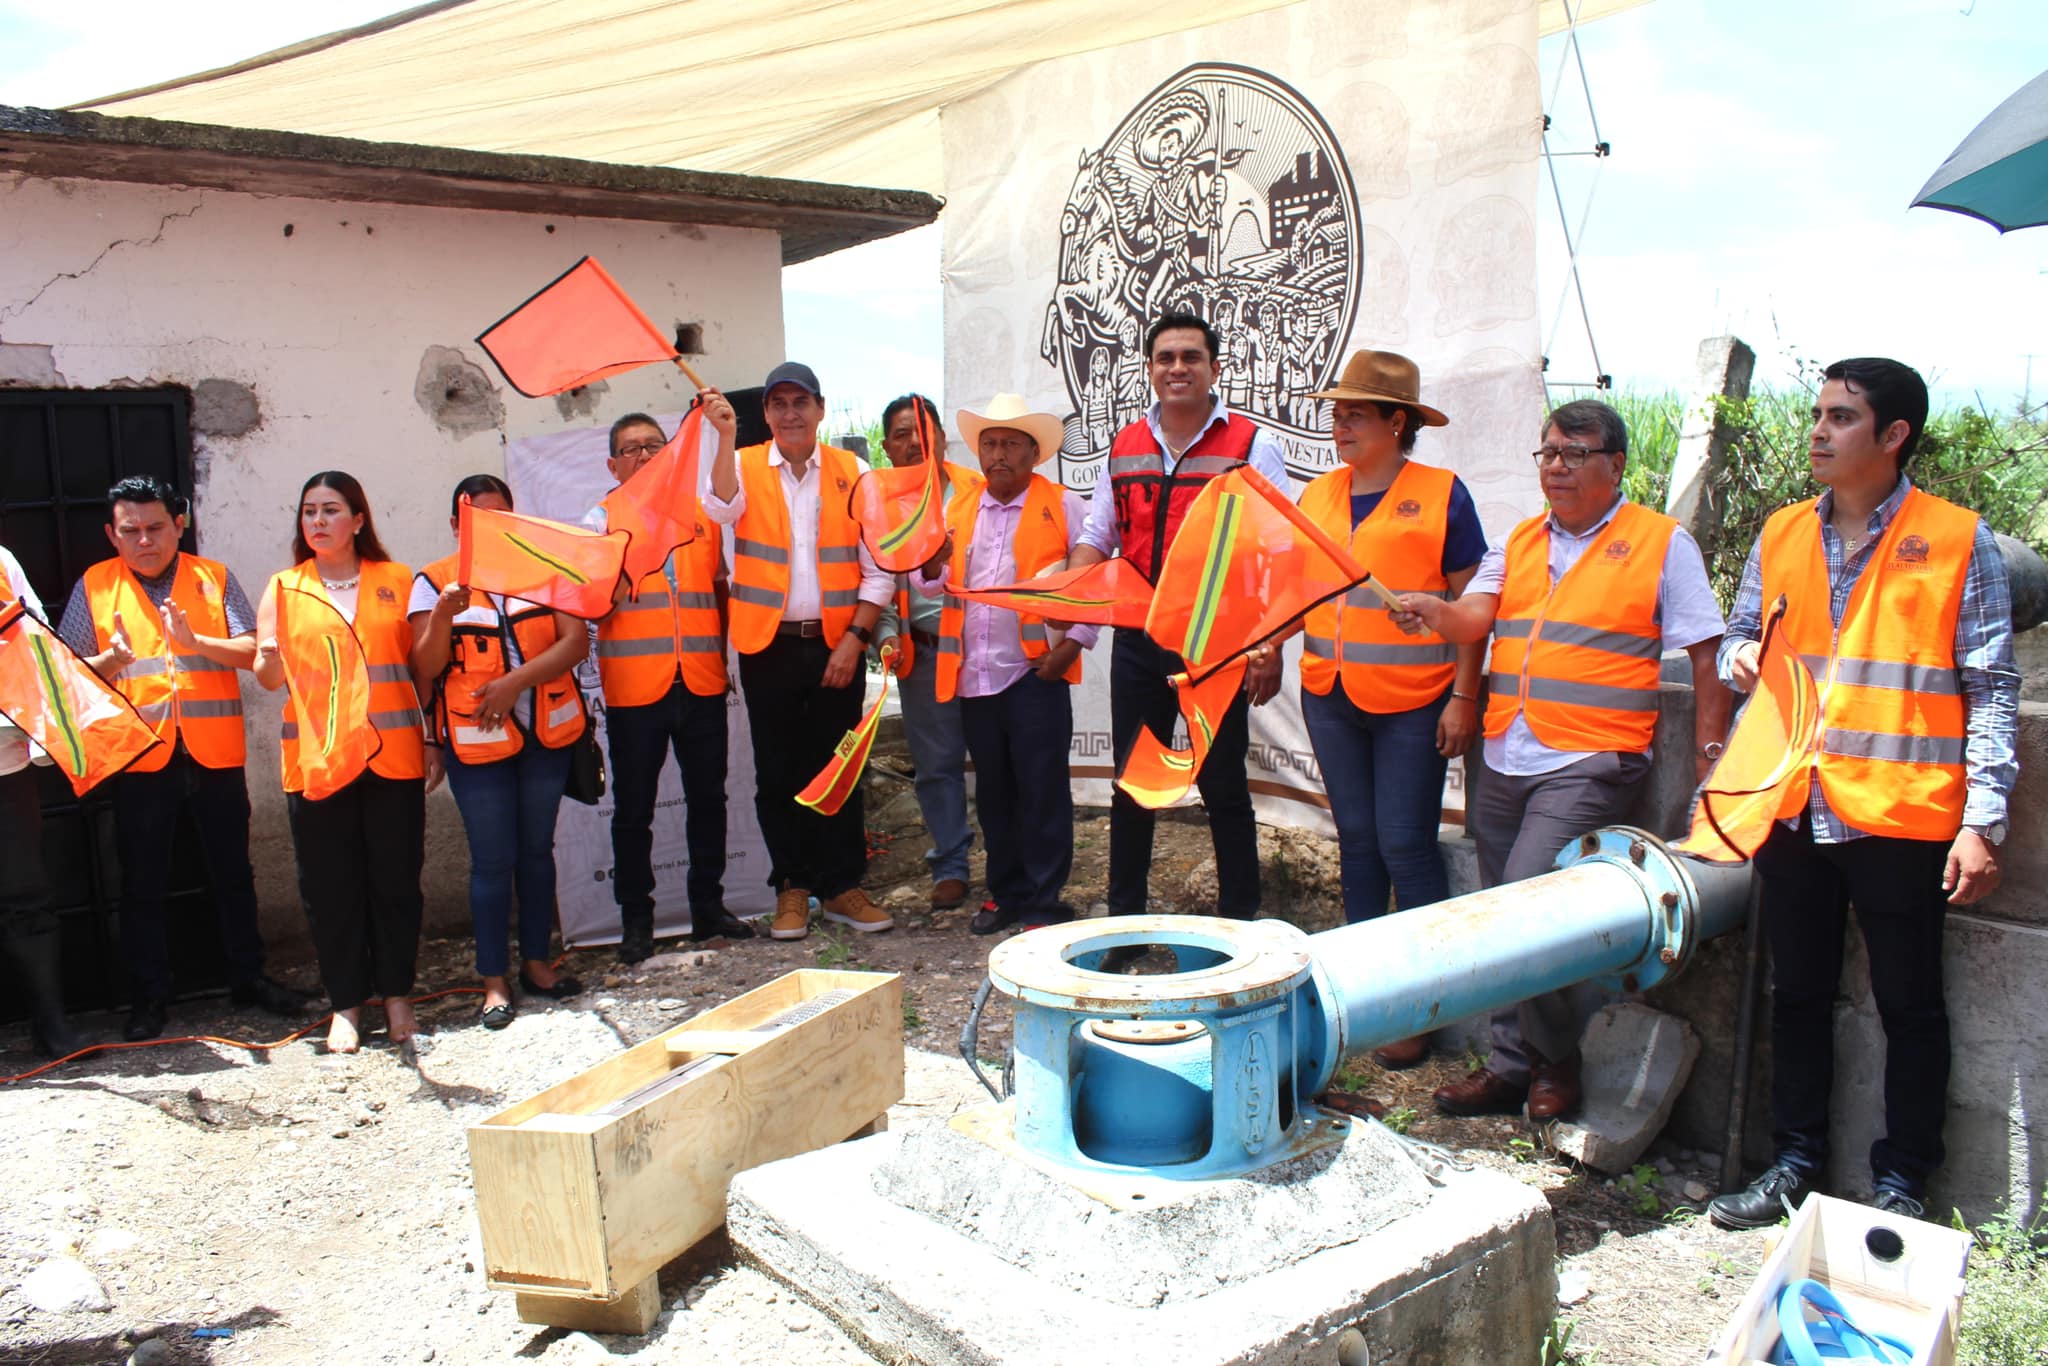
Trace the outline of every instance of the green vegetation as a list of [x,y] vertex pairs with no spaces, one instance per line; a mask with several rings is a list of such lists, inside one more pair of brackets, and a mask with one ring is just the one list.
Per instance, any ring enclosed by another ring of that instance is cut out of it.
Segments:
[[[1976,1244],[1969,1262],[1963,1306],[1959,1360],[1969,1366],[2040,1366],[2048,1361],[2048,1207],[2024,1223],[2009,1210],[2000,1213],[1972,1232]],[[1970,1232],[1958,1211],[1953,1217],[1956,1228]]]
[[[2039,406],[2001,416],[1979,408],[1952,408],[1931,413],[1919,450],[1906,468],[1917,486],[1979,513],[1993,530],[2016,537],[2048,555],[2048,409]],[[1795,384],[1781,388],[1761,386],[1742,402],[1721,401],[1721,412],[1736,431],[1729,467],[1708,492],[1724,529],[1721,547],[1709,562],[1709,576],[1725,610],[1733,601],[1747,554],[1771,511],[1821,491],[1809,476],[1807,452],[1813,400],[1819,386],[1819,369],[1802,363]],[[1631,452],[1623,488],[1631,500],[1658,509],[1664,505],[1686,403],[1677,392],[1622,391],[1609,397],[1629,427]]]
[[1540,1347],[1538,1366],[1596,1366],[1598,1355],[1591,1350],[1582,1348],[1575,1350],[1570,1346],[1577,1324],[1573,1319],[1560,1318],[1553,1320]]
[[836,930],[826,930],[819,935],[815,955],[816,964],[821,969],[834,969],[846,967],[853,961],[853,948],[843,933]]
[[1384,1115],[1381,1121],[1387,1128],[1397,1134],[1407,1134],[1419,1115],[1413,1107],[1401,1107],[1389,1111]]
[[1644,1217],[1656,1217],[1661,1209],[1661,1202],[1657,1191],[1659,1176],[1655,1166],[1640,1162],[1629,1172],[1615,1178],[1613,1184],[1637,1215]]

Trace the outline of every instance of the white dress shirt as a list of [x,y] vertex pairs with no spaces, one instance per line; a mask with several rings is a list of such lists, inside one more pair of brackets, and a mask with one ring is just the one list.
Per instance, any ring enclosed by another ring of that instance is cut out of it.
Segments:
[[[1108,452],[1104,452],[1102,471],[1092,495],[1079,542],[1090,545],[1106,556],[1116,555],[1121,545],[1116,523],[1115,499],[1108,473]],[[1246,462],[1291,500],[1295,494],[1285,466],[1284,453],[1277,439],[1263,426],[1257,426]],[[1180,462],[1165,455],[1169,448],[1160,425],[1161,406],[1156,400],[1148,409],[1144,419],[1152,433],[1170,474]],[[1221,397],[1212,395],[1211,413],[1191,448],[1217,424],[1227,421],[1231,413]]]
[[[789,586],[782,613],[784,621],[821,620],[822,602],[817,570],[817,548],[821,511],[821,458],[815,449],[799,479],[777,443],[770,443],[767,459],[780,478],[790,529]],[[861,575],[858,601],[885,607],[894,597],[895,575],[877,568],[863,540],[856,544]],[[702,501],[708,517],[722,525],[735,525],[746,508],[746,485],[740,477],[732,501],[721,500],[713,490],[707,490]]]

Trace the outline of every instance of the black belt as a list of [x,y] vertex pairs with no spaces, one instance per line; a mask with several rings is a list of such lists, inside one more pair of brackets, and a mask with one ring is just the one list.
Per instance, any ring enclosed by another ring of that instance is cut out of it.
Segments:
[[936,633],[913,627],[907,632],[915,643],[929,649],[936,650],[940,647],[941,637]]
[[776,635],[781,636],[809,638],[823,636],[822,621],[813,619],[801,621],[781,621],[776,628]]

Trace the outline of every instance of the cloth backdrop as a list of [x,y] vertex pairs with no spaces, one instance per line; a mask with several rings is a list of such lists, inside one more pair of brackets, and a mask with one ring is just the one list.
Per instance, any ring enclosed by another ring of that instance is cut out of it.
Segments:
[[[576,525],[615,485],[606,468],[608,427],[560,431],[507,443],[506,474],[520,512]],[[566,800],[561,806],[556,837],[559,914],[566,947],[617,942],[621,934],[618,910],[612,894],[611,797],[593,807]],[[773,899],[766,882],[770,862],[754,816],[753,758],[743,698],[737,687],[728,694],[727,862],[724,881],[725,905],[741,916],[772,909]],[[672,757],[662,770],[653,827],[656,932],[659,937],[681,933],[690,922],[684,881],[688,864],[680,777]],[[594,653],[582,664],[578,675],[602,744],[605,740],[605,714]],[[681,413],[657,414],[665,432],[674,432]],[[728,564],[731,550],[730,529],[718,528],[724,536]],[[699,478],[708,485],[710,461],[704,460]],[[738,668],[729,654],[727,667],[736,681]]]
[[[1535,0],[1424,4],[1401,0],[1311,0],[1198,29],[1035,65],[943,111],[946,393],[952,406],[974,408],[1006,390],[1066,419],[1057,478],[1084,493],[1096,486],[1113,432],[1150,404],[1140,337],[1148,319],[1169,308],[1192,308],[1222,332],[1225,398],[1282,437],[1295,487],[1332,465],[1327,405],[1303,396],[1332,382],[1354,348],[1397,349],[1420,363],[1424,400],[1447,412],[1452,425],[1423,432],[1414,458],[1454,469],[1469,485],[1493,542],[1542,502],[1530,458],[1543,414],[1535,248],[1541,117]],[[1318,769],[1300,716],[1297,636],[1280,698],[1253,713],[1250,776],[1263,821],[1331,830]],[[1077,696],[1072,758],[1077,800],[1104,804],[1112,771],[1105,636]],[[1462,767],[1453,764],[1444,803],[1462,811]]]

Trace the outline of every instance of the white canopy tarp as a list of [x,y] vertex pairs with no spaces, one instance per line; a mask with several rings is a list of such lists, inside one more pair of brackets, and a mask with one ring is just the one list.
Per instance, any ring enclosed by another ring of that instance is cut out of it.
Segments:
[[[1225,0],[1167,6],[1123,0],[779,0],[574,0],[438,0],[369,25],[316,38],[228,67],[81,105],[105,113],[471,149],[943,192],[938,110],[1030,65],[1281,7],[1292,0]],[[1539,23],[1546,34],[1580,23],[1635,5],[1643,0],[1540,0]],[[1465,12],[1482,25],[1499,0],[1413,0]]]

